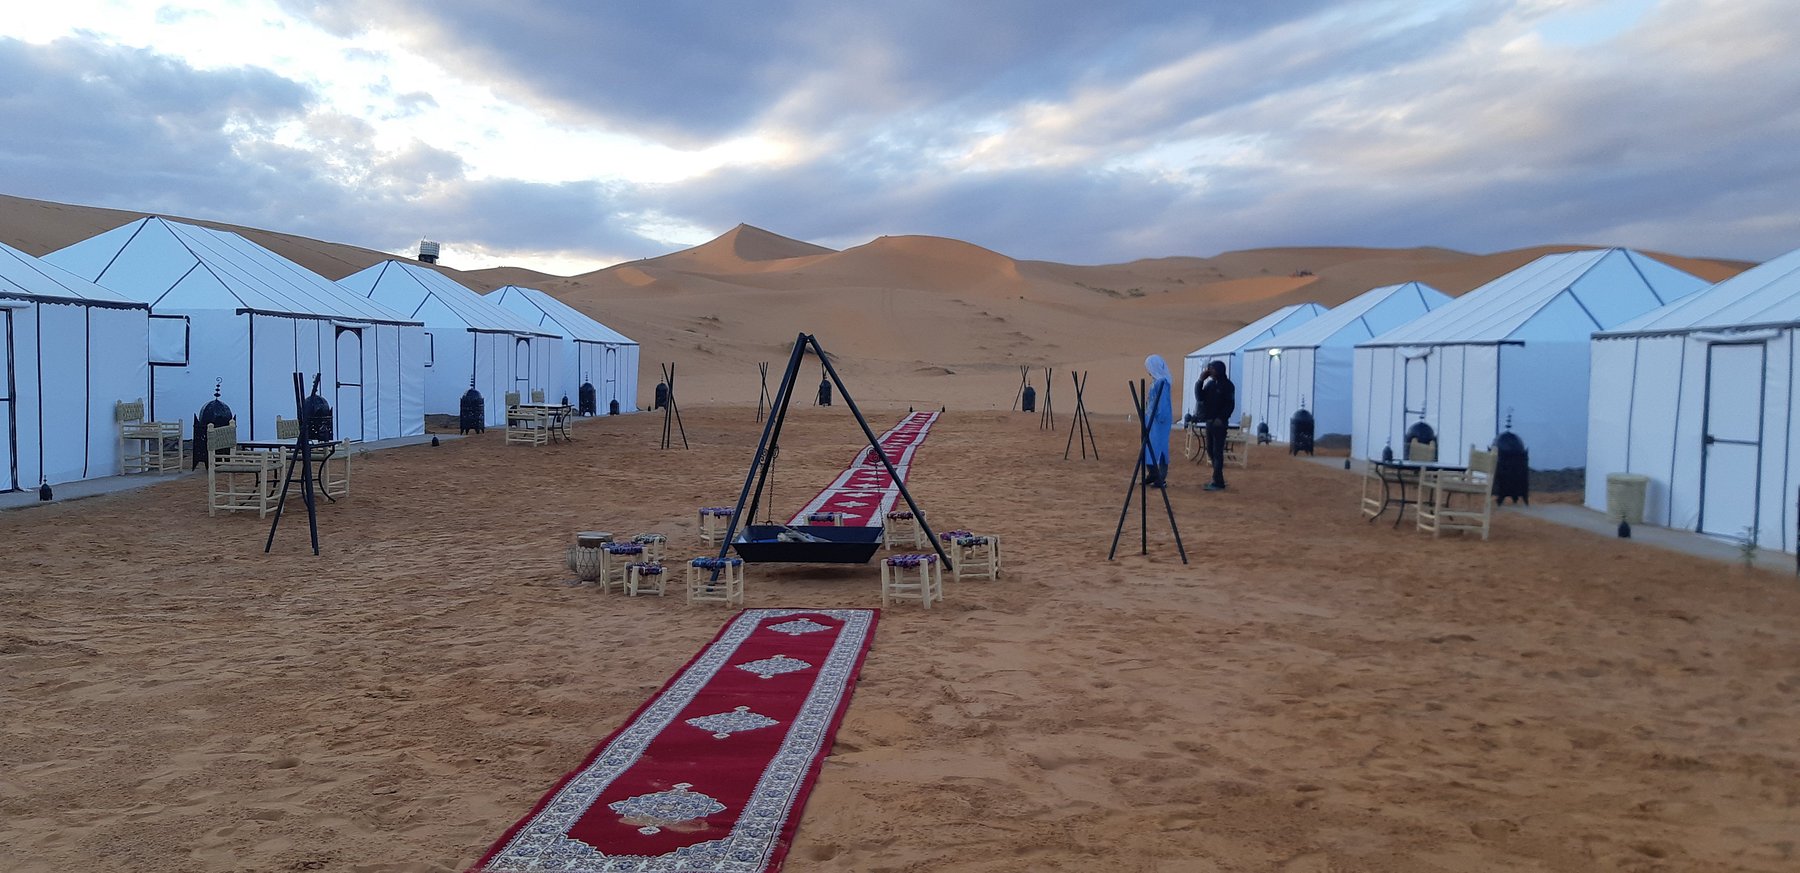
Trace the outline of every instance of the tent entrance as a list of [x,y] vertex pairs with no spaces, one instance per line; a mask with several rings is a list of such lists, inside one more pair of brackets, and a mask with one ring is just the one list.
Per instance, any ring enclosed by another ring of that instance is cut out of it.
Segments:
[[1715,344],[1708,347],[1701,476],[1699,529],[1702,533],[1741,539],[1747,537],[1754,540],[1758,524],[1761,448],[1766,345],[1758,344]]
[[335,347],[336,388],[333,403],[333,414],[336,436],[341,439],[363,439],[363,338],[361,329],[339,326],[336,331]]
[[514,389],[523,400],[531,400],[531,368],[532,362],[531,345],[529,340],[521,337],[515,339],[515,359],[514,374],[515,384]]
[[1282,380],[1282,357],[1278,350],[1271,350],[1268,356],[1266,401],[1258,421],[1269,424],[1271,432],[1273,432],[1275,411],[1280,408],[1280,396]]
[[13,309],[0,308],[0,487],[0,492],[18,490],[16,383],[13,355]]
[[604,364],[602,371],[604,382],[604,396],[610,401],[619,399],[619,394],[617,386],[618,374],[618,348],[609,345],[604,347]]

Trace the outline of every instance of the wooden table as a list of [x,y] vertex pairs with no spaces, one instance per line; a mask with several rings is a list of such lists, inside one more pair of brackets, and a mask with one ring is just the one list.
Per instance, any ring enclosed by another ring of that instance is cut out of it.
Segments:
[[569,420],[576,415],[575,407],[566,404],[534,403],[522,403],[516,405],[515,409],[545,413],[549,419],[552,438],[558,438],[573,441],[569,428]]
[[[316,487],[328,500],[335,502],[336,497],[349,495],[350,481],[350,453],[347,449],[348,442],[344,440],[334,440],[326,442],[309,441],[314,466],[310,472],[315,478]],[[247,449],[279,452],[285,465],[295,452],[297,440],[293,439],[239,441],[238,446]],[[334,475],[327,469],[335,465],[338,472]]]

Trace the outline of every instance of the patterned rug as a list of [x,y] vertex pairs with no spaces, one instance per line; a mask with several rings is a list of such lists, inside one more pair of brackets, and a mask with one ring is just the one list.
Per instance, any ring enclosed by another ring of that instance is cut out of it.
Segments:
[[490,848],[473,870],[488,873],[633,871],[637,873],[757,873],[780,870],[807,798],[845,711],[877,621],[876,609],[746,609],[732,619],[709,645]]
[[[826,512],[842,512],[846,526],[879,526],[899,498],[898,488],[871,447],[865,447],[847,469],[800,510],[790,521],[789,525],[806,525],[814,514]],[[939,417],[939,413],[913,412],[877,440],[898,474],[901,482],[906,481],[913,456]]]

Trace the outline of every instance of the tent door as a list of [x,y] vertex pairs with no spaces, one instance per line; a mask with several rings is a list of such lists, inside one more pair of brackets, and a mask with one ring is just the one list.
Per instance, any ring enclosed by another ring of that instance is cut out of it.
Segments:
[[17,396],[13,354],[13,321],[11,309],[0,309],[0,493],[19,489],[17,462]]
[[604,358],[603,376],[605,383],[602,389],[605,402],[609,402],[620,397],[617,385],[619,363],[618,362],[618,347],[609,345],[605,347]]
[[1267,395],[1264,409],[1257,420],[1269,424],[1271,432],[1274,432],[1274,416],[1280,405],[1280,394],[1282,379],[1282,357],[1278,354],[1270,354],[1268,360]]
[[1708,347],[1703,438],[1699,529],[1702,533],[1741,539],[1747,536],[1754,539],[1758,520],[1765,355],[1764,344],[1715,344]]
[[333,414],[336,436],[341,439],[363,440],[363,340],[361,328],[338,327],[336,333],[336,389],[333,401]]
[[531,382],[532,358],[530,341],[524,338],[516,338],[515,343],[515,386],[513,390],[517,391],[523,400],[529,401],[531,394]]

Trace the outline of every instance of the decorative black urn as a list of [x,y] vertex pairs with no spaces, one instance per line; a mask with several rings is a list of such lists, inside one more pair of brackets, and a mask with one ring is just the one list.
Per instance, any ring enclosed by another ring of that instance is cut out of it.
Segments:
[[307,439],[312,442],[330,442],[334,437],[334,414],[331,406],[320,394],[315,386],[314,392],[303,401],[302,412],[307,422]]
[[192,430],[194,437],[193,468],[209,462],[210,454],[207,450],[208,440],[207,432],[213,427],[228,425],[234,420],[235,416],[231,408],[220,399],[222,383],[216,385],[214,399],[205,404],[199,414],[195,417]]
[[609,415],[619,415],[621,411],[620,402],[616,399],[609,400]]
[[668,404],[668,387],[666,383],[659,382],[655,388],[653,409],[664,409]]
[[1510,497],[1516,503],[1522,501],[1529,506],[1529,458],[1528,451],[1520,437],[1508,430],[1501,433],[1494,442],[1494,449],[1497,455],[1493,496],[1503,503]]
[[1266,421],[1257,423],[1257,444],[1266,444],[1270,443],[1272,438],[1270,430]]
[[470,389],[460,398],[459,423],[461,433],[466,435],[471,432],[485,433],[485,399],[471,384]]
[[1022,398],[1022,411],[1027,413],[1035,411],[1036,398],[1037,393],[1034,387],[1027,386],[1023,389]]
[[1301,450],[1310,455],[1314,455],[1314,437],[1315,423],[1313,414],[1303,408],[1294,413],[1290,420],[1290,455],[1297,455]]
[[578,391],[579,414],[583,416],[593,416],[597,414],[597,391],[591,382],[584,382],[579,386]]

